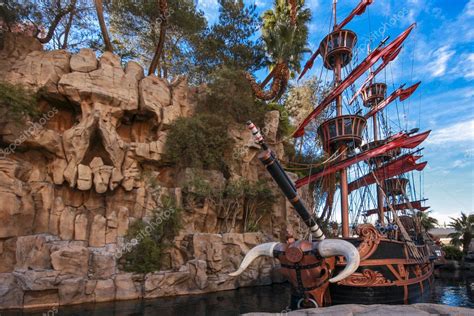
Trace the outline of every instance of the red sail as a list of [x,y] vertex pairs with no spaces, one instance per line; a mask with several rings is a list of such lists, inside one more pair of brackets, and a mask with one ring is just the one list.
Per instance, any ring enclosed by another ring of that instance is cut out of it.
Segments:
[[[430,208],[428,207],[424,207],[421,205],[422,201],[412,201],[410,203],[413,208],[418,210],[420,211],[424,211]],[[393,210],[401,210],[410,209],[410,206],[406,203],[402,203],[400,204],[392,205]],[[366,211],[366,215],[368,216],[376,214],[378,214],[378,209],[371,209]],[[391,208],[387,207],[384,207],[385,212],[389,212]]]
[[299,76],[298,79],[299,80],[305,75],[308,70],[312,68],[313,65],[315,60],[320,53],[319,48],[316,51],[306,63],[303,69],[303,70]]
[[358,155],[349,158],[329,166],[320,172],[300,179],[296,181],[296,187],[298,188],[304,185],[311,183],[324,176],[341,170],[361,161],[369,159],[380,155],[395,148],[414,148],[423,142],[428,136],[431,131],[427,131],[413,136],[401,133],[392,137],[389,142],[380,146],[363,152]]
[[391,43],[385,47],[380,47],[376,49],[360,64],[351,72],[347,78],[342,81],[340,85],[333,89],[313,111],[300,125],[293,135],[296,138],[304,135],[304,129],[312,120],[323,112],[335,98],[339,95],[359,78],[364,73],[381,58],[386,58],[395,52],[400,46],[410,33],[416,24],[413,24]]
[[348,188],[349,192],[351,192],[365,186],[377,183],[377,180],[381,182],[386,179],[398,176],[398,175],[415,170],[419,171],[423,170],[427,163],[426,162],[418,164],[415,162],[423,156],[405,155],[401,157],[388,163],[368,174],[348,184]]
[[381,71],[392,61],[398,56],[402,48],[403,47],[399,47],[399,48],[385,58],[383,59],[383,63],[373,72],[371,72],[367,79],[364,82],[361,86],[359,90],[355,93],[349,102],[349,104],[352,104],[360,93],[361,93],[368,83],[372,81],[375,77]]
[[347,17],[339,24],[335,27],[334,31],[340,30],[346,25],[357,15],[362,15],[365,11],[367,6],[368,6],[373,3],[373,0],[362,0],[354,10],[350,13],[348,17]]
[[421,83],[421,81],[406,89],[399,88],[383,101],[379,103],[376,107],[372,108],[365,116],[366,119],[374,115],[378,112],[382,110],[392,102],[396,100],[399,96],[400,97],[400,101],[404,101],[405,100],[412,95]]

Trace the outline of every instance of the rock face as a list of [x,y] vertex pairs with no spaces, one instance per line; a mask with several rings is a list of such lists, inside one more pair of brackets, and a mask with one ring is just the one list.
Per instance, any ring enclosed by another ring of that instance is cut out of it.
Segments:
[[[255,157],[257,150],[249,132],[241,126],[229,126],[229,134],[236,144],[229,154],[229,175],[216,170],[177,169],[161,165],[169,128],[176,119],[193,115],[199,95],[204,89],[189,86],[185,77],[179,77],[172,82],[152,76],[144,77],[142,66],[130,60],[124,67],[119,57],[107,52],[98,57],[92,49],[81,49],[76,55],[62,50],[45,52],[36,40],[20,35],[6,33],[0,52],[0,76],[12,84],[25,86],[33,91],[41,91],[37,106],[43,114],[40,119],[20,125],[0,115],[0,143],[9,147],[0,150],[0,308],[45,307],[72,304],[211,292],[272,283],[278,280],[271,274],[275,262],[269,259],[258,259],[240,278],[232,278],[227,275],[236,269],[246,252],[258,243],[281,238],[287,221],[286,203],[274,186],[277,197],[272,213],[265,215],[263,233],[247,233],[243,231],[242,212],[235,218],[233,227],[225,230],[219,223],[226,214],[219,214],[211,200],[207,199],[186,207],[182,215],[183,228],[166,254],[165,270],[144,275],[122,272],[117,262],[130,224],[139,219],[148,220],[153,210],[160,206],[164,196],[172,197],[180,208],[184,206],[184,186],[188,194],[198,191],[188,184],[196,177],[205,182],[214,190],[221,190],[232,180],[244,178],[255,182],[266,175]],[[271,139],[277,138],[279,115],[272,112],[265,119],[266,131]]]
[[[350,304],[348,305],[341,305],[324,308],[308,309],[285,313],[285,315],[292,316],[321,315],[355,316],[358,315],[371,316],[388,315],[386,316],[407,315],[419,316],[440,315],[472,315],[474,314],[471,309],[465,308],[434,304],[393,305],[360,305]],[[270,315],[281,315],[281,313],[277,314],[267,313],[248,313],[247,315],[257,316]]]

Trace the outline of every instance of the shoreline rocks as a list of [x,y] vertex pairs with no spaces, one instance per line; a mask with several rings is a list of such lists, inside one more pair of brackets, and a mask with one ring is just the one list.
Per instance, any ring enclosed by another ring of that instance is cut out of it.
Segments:
[[297,316],[307,316],[311,315],[326,316],[380,316],[397,316],[401,315],[420,316],[439,315],[462,316],[474,315],[474,311],[472,309],[436,304],[431,304],[419,303],[421,304],[405,305],[359,305],[355,304],[339,305],[323,308],[308,309],[290,312],[274,313],[253,313],[243,314],[249,316],[265,316],[274,315]]

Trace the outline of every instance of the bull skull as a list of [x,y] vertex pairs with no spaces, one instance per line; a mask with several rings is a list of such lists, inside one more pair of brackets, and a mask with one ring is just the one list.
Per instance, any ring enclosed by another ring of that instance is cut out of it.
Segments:
[[[327,258],[335,256],[344,256],[347,263],[345,268],[336,276],[329,279],[329,282],[333,283],[341,281],[356,271],[360,263],[360,257],[357,248],[347,241],[340,239],[326,239],[319,242],[313,242],[313,248],[317,250],[318,254],[323,258]],[[271,242],[258,245],[249,251],[246,255],[237,271],[229,274],[229,275],[234,277],[238,276],[245,271],[256,258],[263,256],[275,258],[275,249],[284,248],[285,244],[275,242]]]

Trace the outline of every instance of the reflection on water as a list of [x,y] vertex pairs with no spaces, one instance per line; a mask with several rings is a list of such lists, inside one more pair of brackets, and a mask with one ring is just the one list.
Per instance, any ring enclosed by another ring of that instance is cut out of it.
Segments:
[[428,302],[443,304],[453,306],[458,306],[474,308],[474,273],[467,271],[458,271],[452,272],[444,271],[440,271],[437,275],[436,283],[431,292]]
[[[190,315],[194,316],[203,315],[209,316],[218,315],[238,315],[242,313],[257,312],[282,312],[288,304],[290,293],[290,287],[286,284],[270,286],[247,288],[203,295],[187,296],[146,300],[84,305],[59,308],[59,313],[42,314],[46,311],[36,312],[2,312],[1,316],[15,316],[19,315],[38,316],[48,315],[69,316],[139,316],[144,315],[149,316],[156,315],[165,316],[172,315],[185,316]],[[435,303],[474,308],[474,273],[465,271],[449,272],[444,271],[436,274],[437,277],[431,291],[426,293],[420,301],[426,303]]]

